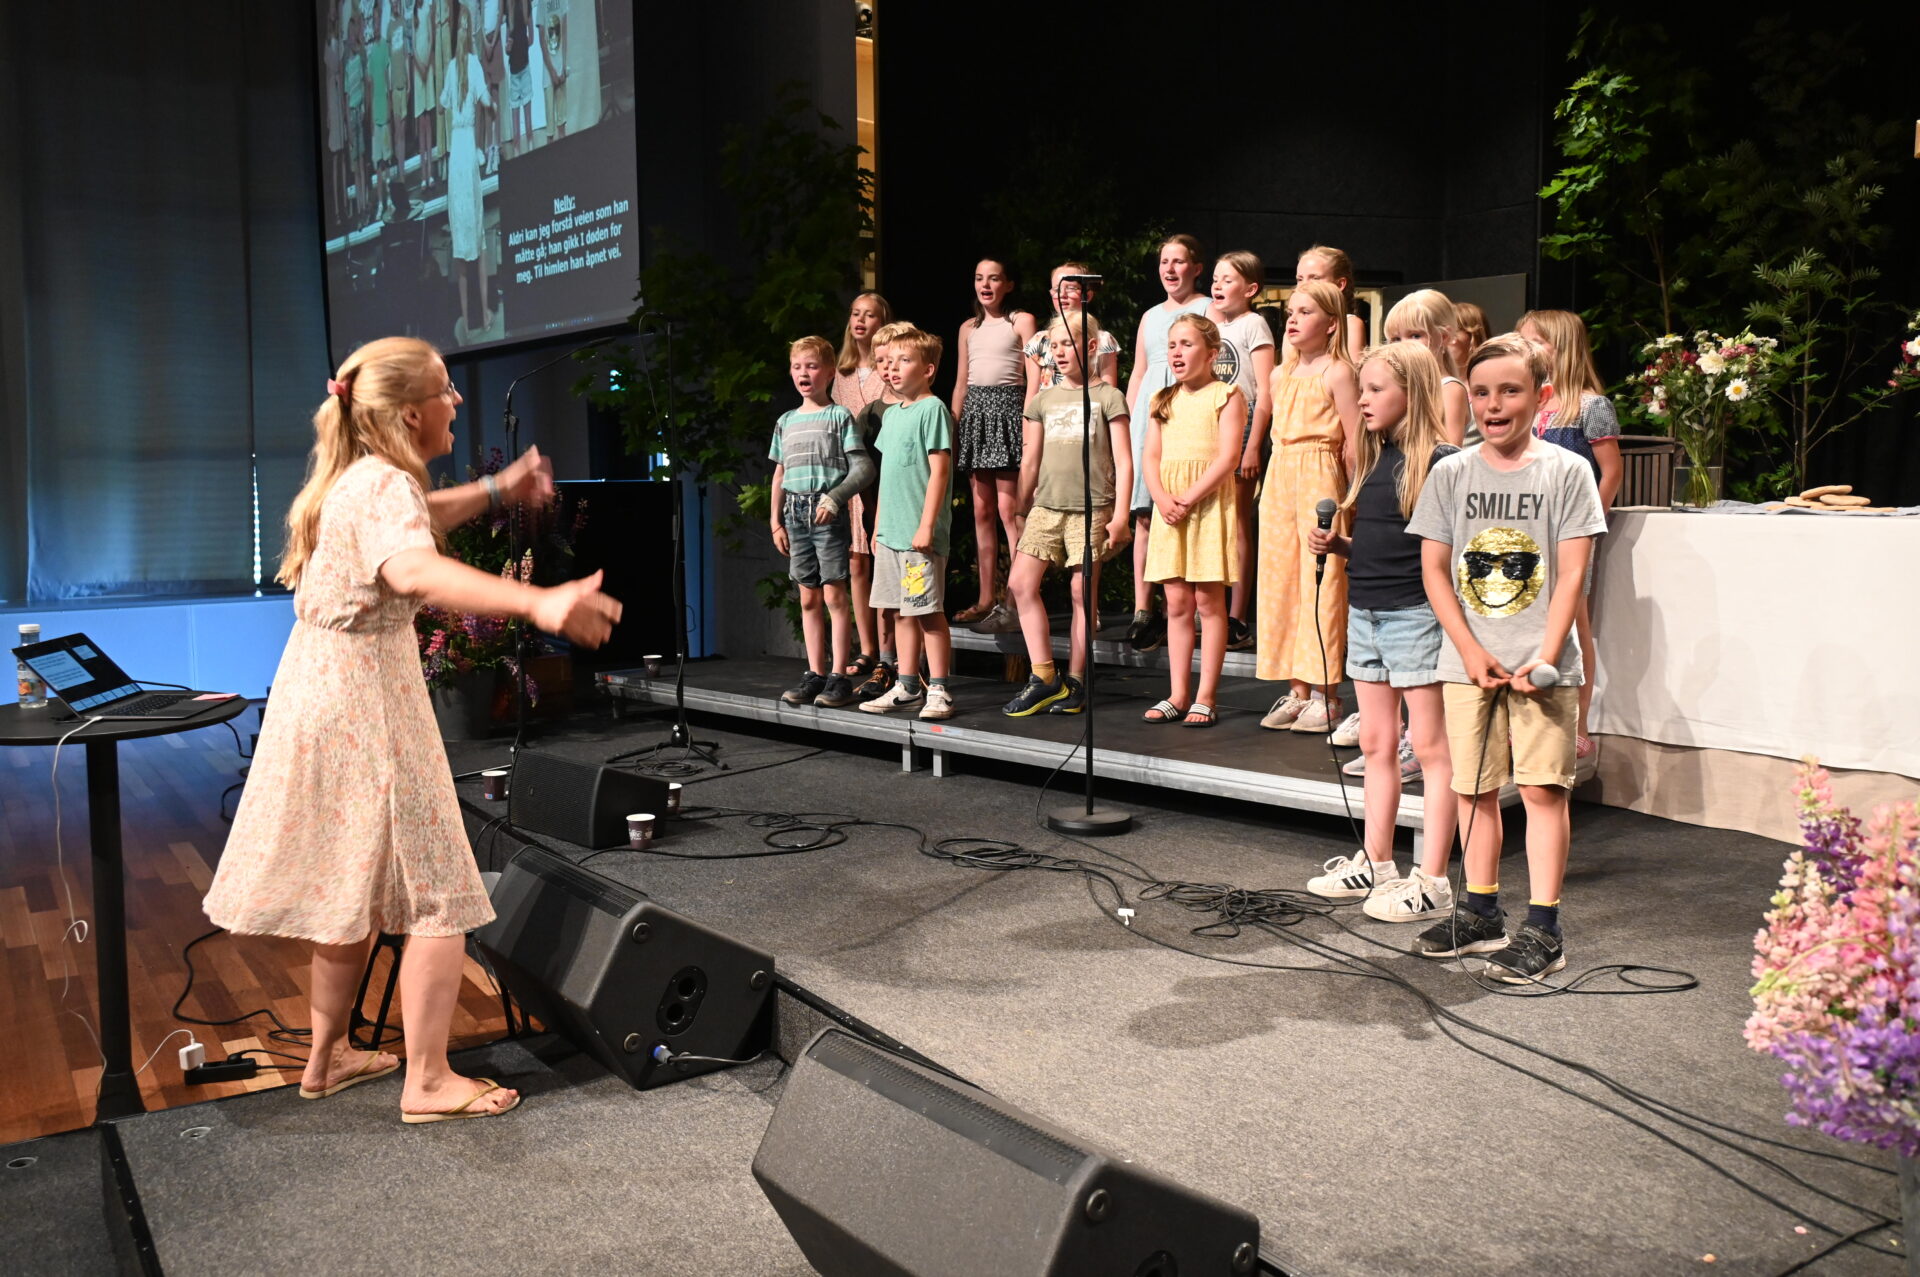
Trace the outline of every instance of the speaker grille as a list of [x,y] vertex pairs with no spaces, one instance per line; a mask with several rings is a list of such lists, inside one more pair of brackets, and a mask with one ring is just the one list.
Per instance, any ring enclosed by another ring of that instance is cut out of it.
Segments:
[[1087,1153],[956,1091],[949,1086],[927,1080],[886,1053],[843,1033],[834,1032],[824,1035],[807,1054],[817,1062],[941,1126],[1057,1184],[1065,1185],[1087,1161]]

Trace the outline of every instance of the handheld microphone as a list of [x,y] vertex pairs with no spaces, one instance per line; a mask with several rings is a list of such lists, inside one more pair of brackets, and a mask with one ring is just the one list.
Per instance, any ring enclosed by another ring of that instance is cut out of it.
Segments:
[[1528,672],[1529,681],[1538,689],[1547,689],[1558,685],[1561,680],[1561,672],[1556,666],[1541,663]]
[[[1330,531],[1338,506],[1332,498],[1323,498],[1316,504],[1316,516],[1318,529],[1324,532]],[[1316,582],[1322,577],[1327,557],[1325,551],[1315,555]]]

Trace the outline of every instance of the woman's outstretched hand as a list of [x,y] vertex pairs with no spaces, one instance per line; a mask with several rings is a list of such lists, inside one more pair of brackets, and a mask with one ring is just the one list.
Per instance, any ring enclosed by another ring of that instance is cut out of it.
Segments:
[[502,470],[498,478],[503,497],[508,503],[523,504],[542,504],[552,499],[554,490],[552,462],[540,454],[537,446],[530,446],[524,454]]
[[603,644],[622,615],[621,603],[600,591],[604,573],[597,571],[590,576],[542,590],[529,618],[536,627],[546,632],[563,636],[571,642],[589,648],[597,648]]

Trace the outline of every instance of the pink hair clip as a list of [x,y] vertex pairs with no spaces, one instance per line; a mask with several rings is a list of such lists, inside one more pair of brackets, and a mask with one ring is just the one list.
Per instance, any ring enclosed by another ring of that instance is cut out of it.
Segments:
[[349,391],[348,383],[330,378],[327,382],[327,393],[332,396],[346,397]]

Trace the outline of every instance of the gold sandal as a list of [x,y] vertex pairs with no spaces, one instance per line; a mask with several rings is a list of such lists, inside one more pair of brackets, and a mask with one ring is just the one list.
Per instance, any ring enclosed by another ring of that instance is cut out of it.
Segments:
[[346,1078],[323,1089],[315,1091],[302,1086],[298,1092],[299,1099],[314,1100],[326,1098],[350,1087],[389,1075],[401,1067],[398,1059],[390,1066],[370,1072],[382,1052],[370,1051],[360,1067]]
[[505,1090],[492,1078],[479,1078],[475,1080],[486,1085],[466,1101],[452,1109],[419,1113],[402,1112],[402,1121],[407,1124],[425,1124],[445,1121],[492,1117],[502,1115],[516,1108],[523,1097],[516,1095],[505,1107],[495,1110],[473,1110],[472,1106],[495,1090]]

